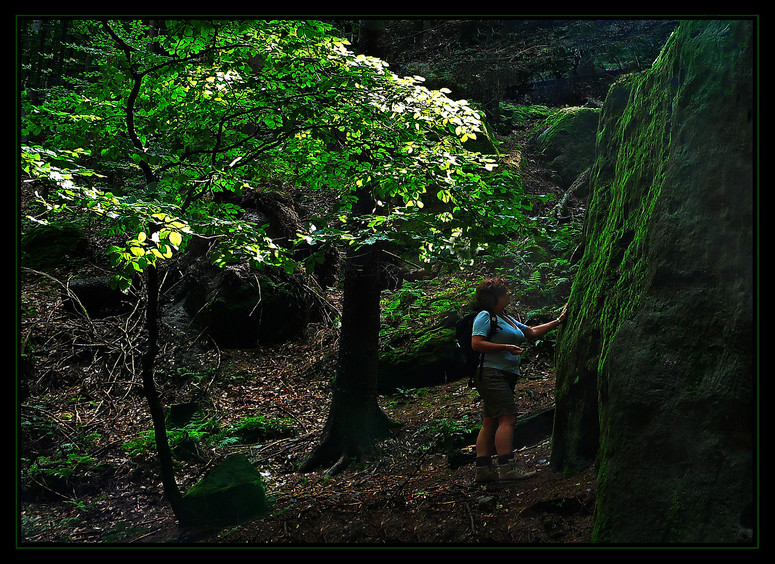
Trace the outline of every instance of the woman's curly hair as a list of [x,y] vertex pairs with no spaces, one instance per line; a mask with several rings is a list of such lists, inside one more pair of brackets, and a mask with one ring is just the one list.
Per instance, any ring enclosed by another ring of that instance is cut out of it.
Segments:
[[483,280],[476,289],[476,299],[477,307],[481,310],[485,310],[492,311],[495,307],[500,297],[508,293],[509,289],[506,279],[502,277],[495,277]]

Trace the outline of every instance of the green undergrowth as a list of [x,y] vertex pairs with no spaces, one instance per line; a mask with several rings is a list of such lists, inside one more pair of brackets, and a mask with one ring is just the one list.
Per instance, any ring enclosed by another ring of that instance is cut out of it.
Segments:
[[[218,448],[240,444],[252,444],[259,441],[288,436],[292,431],[292,420],[288,419],[271,420],[261,416],[245,417],[234,424],[222,427],[217,420],[206,417],[202,412],[198,412],[185,424],[181,426],[167,426],[167,438],[174,453],[182,456],[186,449],[200,444]],[[131,455],[137,455],[150,452],[155,450],[155,439],[153,430],[146,430],[133,439],[124,444],[123,448]]]
[[[231,425],[222,425],[216,420],[198,412],[187,422],[179,426],[168,424],[167,437],[175,459],[184,460],[195,454],[202,445],[217,449],[242,444],[249,444],[289,436],[293,431],[292,419],[268,419],[260,416],[243,418]],[[50,491],[65,491],[75,483],[83,483],[112,472],[111,463],[100,460],[100,435],[96,433],[80,433],[76,432],[65,442],[53,449],[24,460],[24,478]],[[155,451],[156,443],[153,429],[147,429],[121,445],[124,451],[131,456],[145,456]],[[35,423],[27,419],[22,425],[30,426]]]

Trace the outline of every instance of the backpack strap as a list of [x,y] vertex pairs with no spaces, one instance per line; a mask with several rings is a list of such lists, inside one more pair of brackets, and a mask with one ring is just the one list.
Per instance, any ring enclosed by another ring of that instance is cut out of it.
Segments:
[[[497,330],[497,316],[493,312],[489,311],[490,319],[490,327],[488,331],[487,340],[490,340]],[[481,370],[483,366],[484,358],[484,354],[483,351],[480,355],[479,364],[475,372],[475,377],[478,382],[479,378],[480,380]]]

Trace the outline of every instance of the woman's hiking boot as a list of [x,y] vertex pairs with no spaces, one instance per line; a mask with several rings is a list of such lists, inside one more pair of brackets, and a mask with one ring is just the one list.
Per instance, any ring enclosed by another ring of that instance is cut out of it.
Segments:
[[484,483],[493,482],[497,481],[499,476],[489,464],[485,466],[476,466],[475,471],[475,483]]
[[536,475],[536,471],[526,471],[516,466],[514,459],[504,464],[498,464],[498,478],[502,481],[511,481],[527,479]]

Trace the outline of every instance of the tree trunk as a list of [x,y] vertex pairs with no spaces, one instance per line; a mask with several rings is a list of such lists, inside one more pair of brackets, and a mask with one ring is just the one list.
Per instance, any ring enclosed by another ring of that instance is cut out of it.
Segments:
[[[142,372],[143,390],[147,400],[152,419],[157,453],[160,464],[160,472],[164,493],[176,516],[181,521],[185,519],[183,507],[183,497],[176,483],[172,455],[167,436],[164,409],[156,388],[154,379],[156,358],[159,350],[159,317],[158,304],[159,290],[158,271],[156,265],[149,265],[146,269],[147,291],[146,317],[147,347],[142,359]],[[140,91],[144,75],[138,72],[131,63],[131,49],[110,27],[106,19],[103,24],[107,32],[113,39],[119,49],[124,51],[132,79],[132,89],[126,104],[125,115],[127,133],[136,149],[145,150],[134,126],[135,121],[135,102]],[[141,160],[138,164],[143,172],[147,189],[154,188],[158,179],[147,161]],[[148,226],[150,234],[160,229],[158,225],[152,224]]]
[[[333,389],[333,397],[321,442],[300,468],[303,472],[321,466],[335,465],[327,471],[332,474],[343,468],[351,460],[357,458],[373,446],[376,441],[385,437],[392,423],[377,404],[377,368],[379,352],[380,310],[380,251],[372,246],[350,250],[345,263],[342,322],[338,355],[338,364]],[[371,201],[367,194],[360,194],[356,208],[365,209]]]
[[[332,401],[321,442],[301,466],[301,471],[308,471],[320,466],[332,465],[326,473],[334,474],[346,466],[350,460],[357,458],[372,447],[377,440],[386,437],[392,423],[377,404],[377,370],[379,351],[380,311],[380,250],[373,246],[366,246],[359,249],[350,248],[345,265],[342,322],[339,344],[337,373],[334,381]],[[385,21],[380,20],[361,20],[360,25],[359,47],[365,54],[384,58]],[[375,200],[367,190],[359,190],[352,211],[353,218],[373,212]]]
[[155,360],[159,349],[158,312],[158,296],[159,292],[158,273],[155,266],[149,266],[147,270],[147,302],[146,307],[147,347],[142,359],[142,372],[143,390],[148,402],[153,424],[157,455],[160,461],[160,472],[165,495],[170,503],[175,514],[180,518],[181,494],[175,480],[172,456],[167,437],[164,416],[164,410],[155,387],[154,376]]

